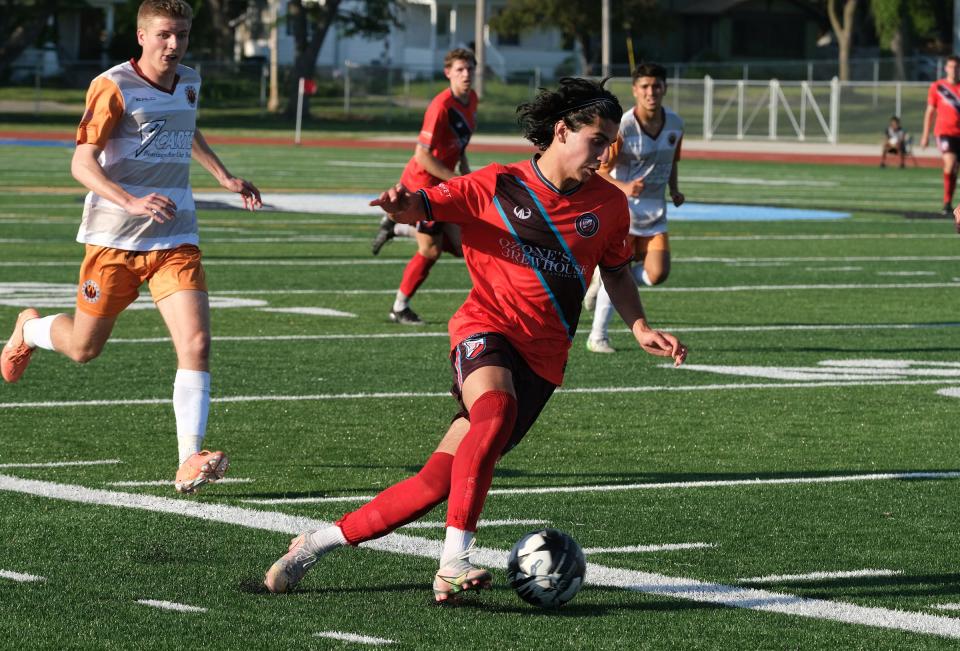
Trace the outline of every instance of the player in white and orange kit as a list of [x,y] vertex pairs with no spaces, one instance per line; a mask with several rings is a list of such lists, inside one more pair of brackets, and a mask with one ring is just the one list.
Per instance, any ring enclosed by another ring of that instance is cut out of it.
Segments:
[[140,58],[113,67],[91,81],[71,167],[74,177],[89,189],[77,238],[86,248],[79,278],[76,313],[43,317],[33,308],[22,311],[0,358],[0,370],[5,381],[18,382],[36,348],[56,351],[82,364],[99,356],[120,313],[138,297],[140,284],[147,282],[153,299],[171,335],[178,360],[173,395],[179,454],[175,490],[190,494],[205,484],[222,478],[230,461],[224,453],[201,450],[210,402],[209,346],[210,342],[209,304],[200,250],[195,207],[189,179],[190,161],[193,157],[226,188],[241,195],[247,209],[261,207],[260,193],[254,185],[229,173],[195,125],[201,80],[195,71],[179,64],[187,49],[193,12],[185,0],[145,0],[139,7],[136,36],[143,50]]
[[[472,51],[464,49],[453,49],[445,55],[444,72],[451,86],[434,97],[426,111],[414,155],[408,162],[399,181],[410,191],[434,186],[457,175],[456,168],[462,175],[470,172],[466,154],[466,148],[475,129],[478,99],[472,85],[476,61]],[[410,300],[429,275],[430,270],[445,249],[459,254],[460,242],[459,228],[454,224],[442,224],[426,219],[415,226],[418,249],[406,266],[389,317],[392,322],[408,325],[422,325],[423,321],[409,306]],[[394,236],[394,222],[384,217],[371,251],[377,256],[381,247]]]
[[[670,272],[670,253],[667,229],[667,206],[664,192],[669,191],[672,203],[678,207],[686,200],[678,188],[678,170],[684,127],[683,119],[662,105],[666,90],[666,69],[656,63],[641,63],[633,72],[632,93],[637,104],[621,118],[617,141],[612,145],[607,163],[600,168],[599,174],[618,187],[627,197],[631,221],[628,239],[634,252],[633,274],[639,284],[651,286],[665,282]],[[596,307],[591,332],[587,340],[587,350],[600,353],[614,353],[608,338],[608,326],[614,310],[609,297],[603,288],[599,286],[596,298]]]
[[473,285],[466,300],[449,322],[451,364],[459,412],[420,472],[382,491],[375,498],[326,527],[300,535],[266,573],[265,586],[274,593],[293,589],[321,556],[337,548],[379,538],[447,501],[446,534],[432,588],[436,602],[454,601],[460,592],[491,586],[492,574],[471,562],[470,553],[496,462],[527,434],[563,377],[590,275],[599,267],[611,296],[640,347],[650,354],[673,358],[675,365],[683,364],[688,350],[673,335],[650,328],[628,266],[633,254],[626,243],[629,221],[625,195],[596,173],[616,135],[622,108],[614,95],[592,80],[563,78],[557,91],[541,90],[537,97],[517,110],[526,136],[541,151],[532,160],[506,165],[497,164],[413,193],[399,183],[373,202],[402,224],[427,219],[460,224],[464,257]]
[[[931,84],[928,91],[927,106],[924,117],[923,130],[920,144],[924,149],[928,144],[932,125],[943,162],[943,215],[948,216],[953,213],[952,203],[957,181],[958,167],[958,155],[960,155],[960,56],[952,55],[947,57],[944,69],[945,76]],[[957,228],[960,233],[960,221],[956,221]]]

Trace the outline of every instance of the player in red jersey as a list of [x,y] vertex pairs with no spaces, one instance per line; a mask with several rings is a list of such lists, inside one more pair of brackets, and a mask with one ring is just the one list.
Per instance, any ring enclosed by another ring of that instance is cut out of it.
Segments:
[[[450,88],[439,93],[428,106],[414,154],[404,169],[400,182],[406,188],[412,191],[437,185],[458,175],[455,170],[458,166],[462,175],[470,172],[465,149],[476,126],[477,94],[471,89],[476,62],[474,55],[469,49],[454,49],[447,53],[444,64],[444,72],[450,82]],[[422,325],[423,321],[409,306],[410,300],[429,275],[430,270],[445,249],[454,253],[460,253],[460,235],[457,226],[451,223],[444,224],[428,219],[416,224],[417,251],[407,264],[389,318],[394,322],[409,325]],[[381,247],[394,236],[394,222],[385,216],[372,246],[373,254],[377,255]]]
[[960,153],[960,69],[960,56],[952,55],[947,58],[944,68],[945,77],[932,83],[928,91],[927,108],[924,116],[923,131],[920,143],[921,147],[927,147],[932,124],[943,161],[943,213],[946,217],[952,214],[952,201],[957,182],[958,160]]
[[596,174],[616,136],[622,110],[615,96],[591,80],[565,78],[557,91],[541,90],[535,100],[518,108],[524,133],[542,152],[529,161],[508,165],[493,164],[481,170],[414,193],[399,184],[372,201],[400,223],[413,223],[424,218],[461,224],[464,256],[474,288],[449,323],[454,384],[452,391],[461,408],[434,453],[417,474],[393,486],[331,526],[295,537],[286,553],[266,572],[265,585],[272,593],[291,590],[320,556],[336,548],[380,537],[425,514],[443,501],[448,501],[446,537],[433,587],[436,601],[448,601],[460,592],[490,586],[491,573],[470,563],[470,551],[497,460],[521,441],[561,381],[590,275],[598,264],[608,292],[642,348],[653,355],[673,357],[676,366],[684,362],[688,350],[673,336],[648,326],[629,266],[633,251],[626,246],[629,219],[625,194]]

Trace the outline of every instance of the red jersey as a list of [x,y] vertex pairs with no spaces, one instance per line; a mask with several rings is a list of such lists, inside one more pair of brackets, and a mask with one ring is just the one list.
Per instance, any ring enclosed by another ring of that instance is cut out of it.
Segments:
[[[422,129],[418,137],[418,146],[424,147],[446,167],[455,170],[463,154],[476,127],[476,118],[478,99],[474,91],[470,90],[467,105],[463,104],[455,97],[450,89],[446,89],[432,100],[425,113]],[[442,181],[428,172],[412,157],[405,167],[400,181],[407,189],[414,191],[437,184]]]
[[936,109],[936,119],[933,132],[938,136],[960,136],[960,84],[951,84],[945,79],[941,79],[932,83],[928,92],[928,105]]
[[625,242],[630,223],[625,194],[596,174],[578,187],[562,192],[542,176],[534,159],[505,166],[494,163],[478,171],[420,190],[429,219],[460,224],[464,258],[474,285],[467,298],[448,324],[452,348],[470,335],[493,331],[506,337],[536,373],[553,384],[561,384],[569,350],[580,316],[582,301],[596,265],[612,271],[630,263],[632,252]]

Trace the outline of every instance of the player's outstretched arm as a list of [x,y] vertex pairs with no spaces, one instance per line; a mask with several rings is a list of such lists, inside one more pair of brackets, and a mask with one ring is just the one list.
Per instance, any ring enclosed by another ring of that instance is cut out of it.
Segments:
[[414,224],[427,218],[423,198],[417,193],[412,193],[400,183],[383,192],[368,205],[381,207],[393,221],[406,224]]
[[252,210],[262,207],[261,195],[257,187],[249,181],[232,175],[225,167],[218,157],[209,146],[199,129],[195,129],[191,155],[226,189],[241,195],[245,209]]
[[928,147],[930,131],[932,125],[935,112],[934,107],[928,104],[925,111],[923,123],[923,129],[920,144],[921,148],[925,148]]
[[689,349],[672,334],[651,328],[647,323],[641,301],[637,291],[636,283],[627,265],[614,272],[601,271],[602,281],[615,308],[629,327],[641,348],[652,355],[673,358],[676,367],[685,361]]
[[151,193],[142,197],[136,197],[130,194],[121,186],[108,177],[99,162],[100,149],[96,144],[84,143],[76,146],[71,164],[71,172],[75,179],[92,192],[123,208],[129,214],[147,217],[159,223],[163,223],[175,219],[177,206],[169,197],[158,193]]

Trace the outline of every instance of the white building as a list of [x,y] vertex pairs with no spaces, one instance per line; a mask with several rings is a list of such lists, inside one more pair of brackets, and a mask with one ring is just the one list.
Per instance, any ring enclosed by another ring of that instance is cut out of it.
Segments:
[[[451,48],[472,46],[475,42],[476,0],[402,0],[400,26],[394,28],[383,38],[347,37],[334,26],[327,35],[317,60],[317,65],[341,68],[348,62],[361,65],[385,65],[427,75],[442,69],[444,55]],[[488,30],[484,37],[486,67],[501,79],[515,72],[528,72],[539,69],[543,77],[552,78],[557,66],[569,60],[575,60],[575,50],[563,48],[563,39],[559,31],[552,28],[523,33],[518,37],[502,37]],[[261,11],[252,11],[236,21],[235,56],[237,60],[258,57],[269,60],[269,34],[272,21],[269,7]],[[292,65],[295,55],[294,41],[283,20],[286,2],[273,0],[279,15],[278,46],[278,64]],[[504,7],[506,0],[486,0],[487,16],[493,15]],[[350,0],[344,3],[349,8]]]

